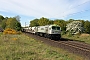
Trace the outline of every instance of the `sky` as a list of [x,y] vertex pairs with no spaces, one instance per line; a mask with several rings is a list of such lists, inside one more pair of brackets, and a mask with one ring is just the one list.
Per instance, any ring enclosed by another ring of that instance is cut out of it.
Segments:
[[20,20],[22,26],[25,26],[25,21],[26,23],[26,25],[29,26],[30,21],[37,18],[40,19],[38,18],[44,17],[50,19],[54,19],[52,20],[57,19],[62,19],[66,20],[73,19],[78,19],[89,20],[90,22],[90,0],[0,0],[0,15],[3,15],[5,17],[13,17],[19,15],[21,17]]

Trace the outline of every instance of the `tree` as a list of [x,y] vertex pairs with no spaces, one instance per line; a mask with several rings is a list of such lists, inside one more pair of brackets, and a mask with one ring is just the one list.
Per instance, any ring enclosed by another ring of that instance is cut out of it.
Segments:
[[14,29],[18,31],[21,30],[21,26],[20,22],[17,21],[16,18],[8,18],[6,22],[6,28],[9,28]]
[[72,23],[70,22],[76,21],[74,19],[70,19],[66,22],[68,23]]
[[4,18],[1,14],[0,17],[0,23]]
[[21,30],[21,26],[20,22],[16,22],[15,30],[20,31]]
[[0,17],[0,27],[4,28],[2,29],[10,28],[14,29],[18,31],[21,30],[20,18],[19,15],[16,16],[12,18],[11,16],[10,18],[6,17],[4,18],[1,14]]
[[4,30],[6,27],[6,20],[3,20],[1,24],[1,26]]
[[64,20],[60,20],[58,19],[54,21],[54,24],[56,24],[60,26],[63,31],[67,30],[66,29],[66,22]]
[[38,21],[40,19],[35,19],[31,21],[30,20],[30,24],[31,28],[33,26],[39,26]]
[[48,25],[49,23],[49,19],[43,17],[39,19],[38,24],[41,26]]
[[89,33],[90,35],[90,22],[89,21],[85,21],[84,25],[85,31],[85,33]]
[[72,22],[68,24],[67,24],[66,28],[67,26],[66,31],[68,31],[72,34],[82,33],[84,30],[83,26],[82,28],[82,23],[79,21],[74,21]]
[[53,20],[49,20],[49,24],[54,24],[54,21]]
[[9,17],[5,17],[6,21],[8,18]]
[[1,14],[0,17],[0,26],[1,28],[1,24],[4,19],[4,18]]
[[14,19],[15,17],[17,21],[20,22],[20,18],[22,18],[18,15],[14,17]]

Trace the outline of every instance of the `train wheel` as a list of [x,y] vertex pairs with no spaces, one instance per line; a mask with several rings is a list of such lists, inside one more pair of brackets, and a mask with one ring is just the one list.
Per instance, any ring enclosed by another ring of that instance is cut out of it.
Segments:
[[46,34],[44,34],[45,39],[46,38]]

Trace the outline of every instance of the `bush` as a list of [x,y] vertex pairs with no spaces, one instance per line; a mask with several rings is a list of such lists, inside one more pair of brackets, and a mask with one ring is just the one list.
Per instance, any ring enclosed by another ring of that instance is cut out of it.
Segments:
[[4,30],[3,34],[17,34],[16,30],[9,28],[8,28]]
[[17,34],[22,34],[22,32],[20,31],[18,31]]
[[66,31],[62,31],[61,34],[64,35],[66,34]]

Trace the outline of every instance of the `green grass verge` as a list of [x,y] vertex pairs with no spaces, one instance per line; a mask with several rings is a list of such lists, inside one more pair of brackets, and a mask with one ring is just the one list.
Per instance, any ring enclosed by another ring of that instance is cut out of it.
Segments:
[[0,60],[83,60],[83,58],[79,56],[77,56],[61,49],[49,46],[45,44],[41,41],[35,40],[23,34],[19,35],[1,35],[0,38]]
[[61,36],[64,38],[66,38],[76,40],[84,42],[90,44],[90,35],[88,34],[89,35],[85,34],[77,35],[71,35],[65,34]]
[[2,32],[0,32],[0,37],[2,34]]

